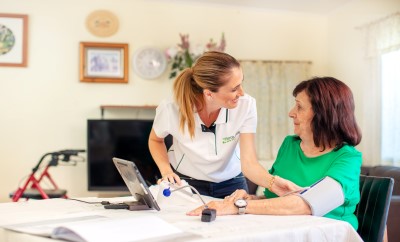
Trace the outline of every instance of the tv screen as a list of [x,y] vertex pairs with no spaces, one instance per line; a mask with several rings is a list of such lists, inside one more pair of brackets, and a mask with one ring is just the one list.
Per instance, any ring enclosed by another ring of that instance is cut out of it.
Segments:
[[112,158],[116,157],[135,162],[144,179],[148,185],[152,184],[156,184],[156,182],[161,176],[158,168],[151,156],[148,146],[148,138],[153,124],[153,120],[112,120],[102,119],[100,120],[88,120],[87,127],[87,135],[88,175],[88,189],[91,191],[127,191],[127,188],[120,175],[114,165]]

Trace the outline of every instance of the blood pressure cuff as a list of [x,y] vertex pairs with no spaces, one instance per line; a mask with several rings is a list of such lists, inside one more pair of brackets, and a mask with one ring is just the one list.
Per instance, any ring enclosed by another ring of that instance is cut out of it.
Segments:
[[312,215],[317,216],[323,216],[344,203],[344,196],[341,184],[332,178],[327,176],[313,184],[307,189],[302,192],[298,195],[309,205],[311,209]]

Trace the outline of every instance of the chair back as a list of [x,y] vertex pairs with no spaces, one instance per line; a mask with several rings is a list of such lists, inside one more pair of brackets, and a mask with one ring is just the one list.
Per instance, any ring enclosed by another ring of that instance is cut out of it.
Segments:
[[355,214],[358,218],[359,226],[357,231],[361,237],[366,242],[382,242],[383,238],[388,214],[393,187],[394,182],[393,178],[385,177],[366,176],[362,175],[360,177],[360,201],[356,209]]

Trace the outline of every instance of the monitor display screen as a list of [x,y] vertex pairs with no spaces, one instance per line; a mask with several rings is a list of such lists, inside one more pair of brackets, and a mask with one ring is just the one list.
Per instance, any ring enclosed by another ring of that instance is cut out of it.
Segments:
[[148,185],[155,184],[161,176],[158,168],[151,156],[148,146],[148,139],[152,126],[153,120],[112,120],[102,119],[100,120],[88,120],[87,127],[87,139],[88,171],[88,189],[91,191],[127,191],[127,187],[121,177],[114,165],[112,158],[115,157],[135,162],[144,179]]

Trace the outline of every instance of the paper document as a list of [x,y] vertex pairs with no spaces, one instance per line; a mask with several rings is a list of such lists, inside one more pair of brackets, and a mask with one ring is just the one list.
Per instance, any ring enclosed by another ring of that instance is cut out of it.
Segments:
[[90,216],[71,219],[63,219],[16,225],[4,226],[4,228],[20,232],[45,236],[53,238],[76,242],[107,242],[111,241],[115,242],[149,240],[155,239],[158,240],[164,236],[169,237],[184,233],[171,224],[155,216],[143,216],[111,218],[100,216]]
[[14,231],[24,233],[42,236],[46,237],[50,237],[52,232],[56,227],[71,223],[78,222],[85,222],[89,221],[92,223],[102,219],[105,219],[106,217],[98,215],[90,215],[86,216],[72,217],[68,217],[57,219],[53,219],[38,221],[23,223],[7,225],[2,226],[3,228]]
[[149,188],[154,197],[156,198],[157,202],[161,207],[162,208],[166,206],[164,205],[178,205],[185,206],[188,204],[201,205],[201,200],[198,199],[198,195],[192,193],[191,188],[189,187],[183,187],[189,184],[186,181],[182,180],[182,185],[183,189],[178,189],[181,187],[174,185],[170,185],[169,188],[171,192],[170,196],[167,196],[169,197],[163,195],[162,189],[165,189],[160,185],[154,185]]

